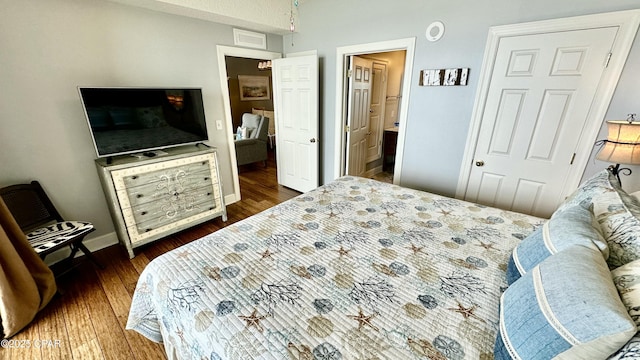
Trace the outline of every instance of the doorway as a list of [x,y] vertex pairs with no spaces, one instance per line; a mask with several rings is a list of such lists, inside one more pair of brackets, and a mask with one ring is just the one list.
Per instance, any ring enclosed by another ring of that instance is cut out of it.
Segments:
[[[234,143],[236,136],[237,126],[234,127],[234,114],[240,112],[240,120],[245,109],[244,105],[240,105],[235,113],[232,110],[232,96],[240,98],[240,94],[239,83],[237,77],[234,81],[238,83],[237,87],[230,89],[233,85],[231,81],[231,77],[228,72],[227,59],[237,58],[244,62],[255,62],[257,75],[252,76],[263,76],[264,72],[258,71],[258,65],[259,61],[266,61],[282,58],[281,54],[262,50],[247,49],[218,45],[217,48],[220,79],[227,79],[227,81],[221,81],[221,91],[223,98],[225,132],[228,140],[228,149],[230,157],[233,182],[233,194],[225,196],[225,203],[230,204],[239,201],[241,197],[239,173],[237,163],[237,156]],[[260,109],[265,104],[261,103],[253,103],[259,105],[256,111],[262,110],[264,115],[265,109]],[[270,92],[271,82],[269,77],[268,87]],[[268,97],[273,101],[272,92]],[[263,165],[258,164],[254,164],[256,168]],[[254,96],[263,98],[266,96]],[[249,112],[253,112],[253,106]],[[247,101],[247,106],[251,103]],[[273,181],[277,184],[277,179]],[[275,151],[275,147],[271,150]]]
[[[366,164],[358,164],[361,169],[365,169],[364,175],[372,177],[383,172],[383,167],[386,157],[384,153],[384,141],[385,129],[395,130],[395,145],[389,155],[393,157],[393,163],[388,171],[390,175],[386,180],[395,184],[399,184],[401,176],[402,162],[410,86],[409,80],[413,66],[413,57],[415,45],[415,38],[404,39],[342,47],[337,48],[336,93],[336,141],[334,174],[335,178],[345,175],[349,172],[350,159],[349,146],[349,126],[350,102],[353,98],[350,92],[349,67],[354,57],[368,58],[372,64],[371,73],[377,73],[381,77],[383,73],[382,64],[386,64],[388,73],[384,96],[380,93],[372,94],[385,104],[375,104],[379,109],[371,109],[370,102],[366,112],[374,110],[374,127],[368,127],[366,152],[363,145],[363,154],[361,158],[365,158]],[[394,74],[392,87],[390,72],[393,68]],[[370,124],[372,117],[367,117]],[[388,142],[387,150],[391,149]],[[373,62],[378,64],[375,68]]]
[[397,51],[363,54],[356,56],[350,56],[349,60],[352,65],[352,69],[346,82],[349,87],[347,91],[348,103],[347,125],[348,129],[345,152],[347,157],[346,174],[366,177],[393,184],[394,167],[397,149],[398,121],[406,53],[405,49]]

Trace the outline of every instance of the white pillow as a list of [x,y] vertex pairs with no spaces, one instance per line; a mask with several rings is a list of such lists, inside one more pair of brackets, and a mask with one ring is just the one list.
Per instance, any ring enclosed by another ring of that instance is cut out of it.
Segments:
[[236,133],[236,140],[239,140],[246,139],[250,136],[249,131],[247,127],[238,127]]

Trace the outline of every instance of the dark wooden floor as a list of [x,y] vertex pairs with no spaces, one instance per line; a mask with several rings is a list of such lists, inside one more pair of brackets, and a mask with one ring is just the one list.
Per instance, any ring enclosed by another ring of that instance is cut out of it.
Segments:
[[[129,259],[124,249],[118,244],[96,253],[97,257],[107,268],[100,270],[87,261],[57,281],[63,295],[57,295],[30,325],[11,339],[26,347],[31,341],[29,348],[17,349],[0,348],[0,359],[166,359],[162,345],[151,342],[137,333],[125,329],[130,304],[139,275],[149,261],[166,252],[275,205],[300,194],[277,184],[273,153],[266,168],[260,163],[241,167],[239,173],[242,200],[227,207],[228,220],[225,224],[218,218],[136,250],[136,258]],[[52,340],[52,343],[37,343],[36,340]]]

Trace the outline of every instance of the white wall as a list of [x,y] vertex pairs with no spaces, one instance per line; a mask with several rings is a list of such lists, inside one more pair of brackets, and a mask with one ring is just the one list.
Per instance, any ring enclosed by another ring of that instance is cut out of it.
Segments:
[[292,6],[291,0],[246,1],[230,0],[109,0],[112,1],[190,17],[197,18],[224,24],[228,24],[270,33],[281,34],[289,32],[291,10],[296,15],[296,8]]
[[[489,26],[638,8],[638,0],[503,0],[481,1],[455,0],[405,0],[399,3],[391,3],[385,0],[324,0],[304,2],[299,9],[299,33],[294,36],[294,46],[290,45],[289,36],[285,36],[285,53],[317,49],[322,64],[321,85],[323,101],[321,107],[322,179],[325,183],[333,178],[334,161],[335,105],[331,99],[335,99],[335,47],[412,37],[417,38],[411,88],[401,185],[427,190],[451,196],[455,193],[476,91]],[[633,90],[640,67],[638,56],[640,41],[637,38],[623,74],[624,93],[617,91],[609,111],[610,116],[619,117],[629,112],[640,112],[640,103]],[[443,87],[419,87],[418,82],[420,69],[470,67],[469,86]],[[444,22],[446,28],[443,38],[437,42],[428,42],[424,36],[427,26],[436,19]],[[624,187],[633,188],[628,180]]]
[[[202,88],[211,145],[219,148],[220,167],[225,194],[233,193],[230,160],[224,131],[216,130],[215,120],[224,118],[216,45],[233,45],[232,27],[99,0],[22,0],[1,2],[0,23],[0,186],[39,179],[63,215],[69,218],[85,219],[94,223],[97,229],[91,238],[112,233],[113,227],[94,164],[95,154],[78,95],[76,86],[189,86]],[[267,39],[269,51],[282,51],[282,36],[269,35]]]

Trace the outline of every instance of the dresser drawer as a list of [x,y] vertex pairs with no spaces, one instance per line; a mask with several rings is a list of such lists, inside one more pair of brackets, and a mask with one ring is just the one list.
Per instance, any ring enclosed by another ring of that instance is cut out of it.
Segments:
[[122,180],[123,189],[124,188],[132,190],[141,187],[149,187],[157,183],[166,183],[170,179],[176,179],[180,176],[190,176],[198,173],[211,178],[210,166],[208,160],[205,161],[183,165],[175,165],[171,167],[154,170],[144,173],[135,174],[124,176]]
[[221,198],[216,198],[214,202],[204,203],[200,204],[196,211],[184,211],[170,220],[162,214],[156,214],[158,217],[143,220],[139,223],[132,223],[127,228],[128,237],[132,245],[145,243],[150,238],[155,238],[159,235],[171,233],[187,224],[197,223],[203,221],[200,219],[208,219],[218,215],[224,211],[224,206]]
[[200,213],[216,209],[216,203],[212,195],[190,199],[187,204],[183,204],[178,202],[174,203],[165,203],[161,206],[146,210],[138,208],[133,208],[131,212],[136,222],[132,224],[138,233],[142,233],[157,229],[178,221],[192,217]]
[[133,206],[125,211],[126,214],[127,226],[161,217],[167,223],[187,217],[199,211],[205,211],[212,207],[215,207],[215,200],[221,196],[215,187],[210,185],[202,187],[186,189],[176,195],[164,196],[158,196],[156,201],[149,202]]
[[184,171],[180,168],[173,168],[171,171],[163,170],[157,174],[159,180],[144,184],[140,183],[138,186],[117,190],[118,197],[122,199],[128,199],[122,203],[122,208],[131,207],[135,207],[139,205],[164,201],[170,197],[179,196],[186,193],[192,193],[197,189],[204,189],[200,192],[212,192],[217,180],[211,177],[211,173],[199,171],[190,173]]
[[171,179],[176,177],[178,171],[188,174],[202,173],[203,174],[208,173],[213,183],[218,183],[218,178],[215,159],[215,154],[206,154],[192,157],[193,158],[184,158],[160,162],[112,171],[111,175],[113,179],[113,183],[116,190],[131,189],[141,186],[164,181],[167,178]]

